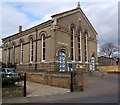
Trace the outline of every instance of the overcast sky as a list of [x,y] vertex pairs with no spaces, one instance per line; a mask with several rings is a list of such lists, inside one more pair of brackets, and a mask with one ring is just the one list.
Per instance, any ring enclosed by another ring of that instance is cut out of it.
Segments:
[[[77,2],[78,1],[72,2],[62,2],[58,1],[60,2],[54,2],[55,1],[49,2],[8,2],[2,2],[2,14],[0,17],[0,19],[2,23],[2,25],[0,25],[0,29],[2,29],[2,33],[0,33],[0,38],[3,38],[16,33],[17,31],[18,33],[18,26],[21,25],[23,26],[23,30],[24,30],[31,27],[35,25],[37,25],[50,19],[51,19],[51,15],[71,9],[76,8]],[[116,44],[118,44],[118,2],[114,2],[111,0],[113,2],[80,2],[81,7],[84,12],[94,27],[98,33],[98,44],[100,47],[100,45],[108,42],[112,42]],[[1,40],[0,42],[0,46],[2,44]]]

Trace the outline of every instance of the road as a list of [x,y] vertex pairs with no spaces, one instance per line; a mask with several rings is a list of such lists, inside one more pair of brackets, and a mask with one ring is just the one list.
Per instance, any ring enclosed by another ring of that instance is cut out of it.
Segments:
[[[118,79],[118,74],[110,74],[106,77],[101,78],[93,77],[85,78],[84,80],[85,84],[84,91],[80,92],[70,92],[59,94],[53,95],[37,96],[35,98],[35,96],[20,98],[16,98],[5,100],[4,101],[4,102],[9,103],[16,103],[16,104],[17,105],[17,103],[28,103],[31,105],[33,104],[34,105],[33,103],[39,104],[40,103],[77,103],[75,104],[80,103],[118,103],[118,102],[120,99],[118,99],[118,92],[119,92],[118,89],[118,87],[120,84],[118,81],[119,77]],[[24,105],[26,104],[22,104],[20,105]],[[55,92],[55,89],[54,90]]]
[[65,99],[54,101],[50,102],[53,103],[118,103],[119,99],[120,101],[120,96],[118,100],[118,97],[119,95],[118,94],[119,90],[118,92],[118,87],[120,84],[118,83],[118,79],[119,79],[117,74],[111,74],[107,77],[101,78],[91,77],[87,78],[84,80],[86,85],[85,86],[84,92],[80,94],[77,96],[74,95],[79,93],[72,93],[73,96],[76,96],[68,99],[67,98]]

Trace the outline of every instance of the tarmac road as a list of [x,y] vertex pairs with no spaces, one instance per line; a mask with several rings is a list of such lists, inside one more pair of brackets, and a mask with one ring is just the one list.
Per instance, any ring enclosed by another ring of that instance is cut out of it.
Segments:
[[[66,99],[55,101],[49,102],[52,103],[119,103],[120,98],[120,94],[119,96],[120,92],[118,91],[118,87],[120,84],[120,82],[118,82],[118,74],[109,74],[109,76],[107,77],[101,78],[91,77],[87,78],[84,80],[86,85],[85,86],[84,92],[80,95],[76,97],[68,99]],[[73,96],[75,96],[74,94],[76,94],[77,93],[73,93],[73,94]]]
[[117,93],[113,93],[111,94],[98,95],[92,96],[80,97],[67,99],[56,101],[49,102],[52,103],[118,103],[118,98]]

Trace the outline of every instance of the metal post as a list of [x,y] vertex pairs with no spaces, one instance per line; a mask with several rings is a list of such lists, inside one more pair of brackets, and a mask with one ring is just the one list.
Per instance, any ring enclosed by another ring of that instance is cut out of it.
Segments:
[[70,91],[73,92],[73,74],[71,70],[71,80]]
[[24,74],[24,97],[26,97],[26,71]]

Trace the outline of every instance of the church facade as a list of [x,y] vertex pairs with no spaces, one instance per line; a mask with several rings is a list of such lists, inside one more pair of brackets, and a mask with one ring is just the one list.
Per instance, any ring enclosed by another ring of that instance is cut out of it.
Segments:
[[15,66],[17,70],[26,71],[36,71],[38,70],[66,72],[73,70],[77,68],[88,72],[93,71],[96,69],[98,60],[97,55],[97,37],[98,35],[94,28],[91,24],[87,17],[85,15],[80,7],[79,3],[78,6],[74,9],[60,13],[51,16],[52,18],[51,20],[47,21],[36,26],[30,28],[23,31],[21,26],[19,26],[19,32],[15,34],[2,39],[3,44],[2,47],[2,60],[3,64],[7,67]]

